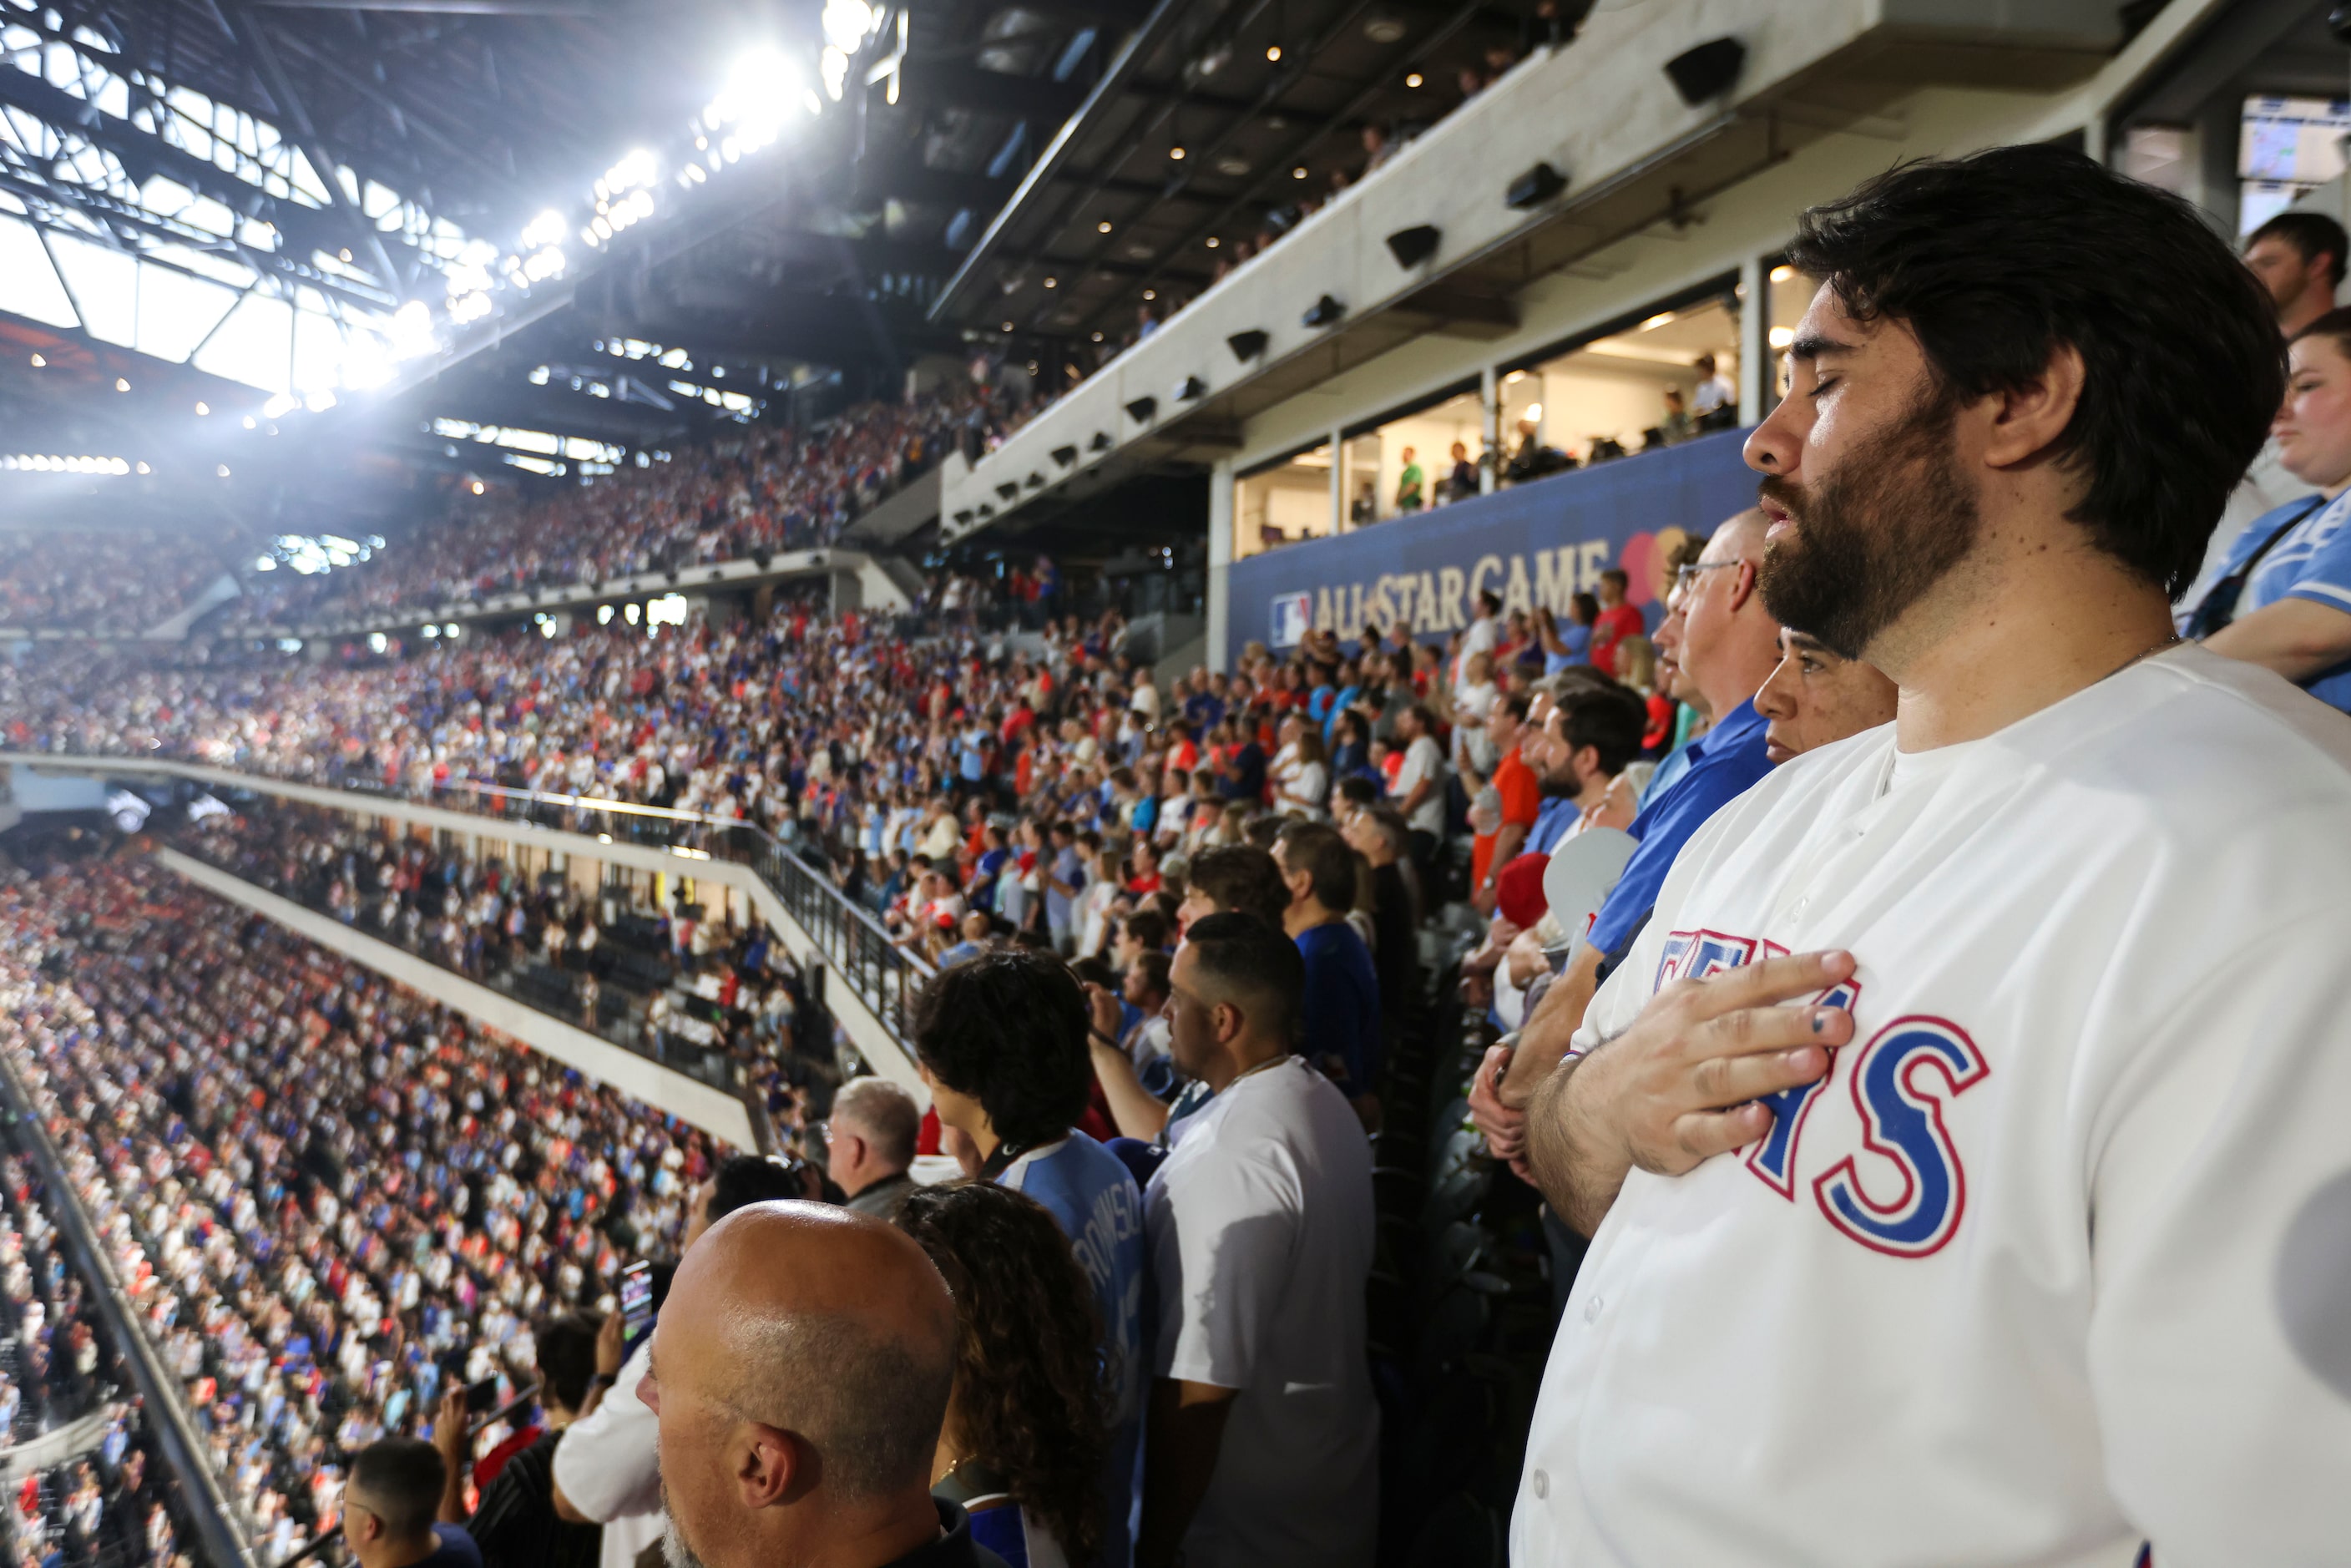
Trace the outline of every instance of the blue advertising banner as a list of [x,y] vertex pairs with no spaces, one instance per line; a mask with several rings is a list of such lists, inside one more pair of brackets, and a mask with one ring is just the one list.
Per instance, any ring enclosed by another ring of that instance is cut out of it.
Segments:
[[1292,543],[1237,562],[1228,570],[1228,662],[1252,641],[1278,649],[1297,645],[1309,626],[1351,635],[1370,620],[1387,629],[1403,620],[1418,638],[1439,640],[1468,624],[1479,592],[1490,590],[1502,597],[1506,614],[1546,604],[1563,618],[1573,592],[1595,591],[1601,570],[1616,566],[1628,572],[1631,601],[1643,607],[1653,630],[1662,614],[1658,565],[1673,547],[1754,503],[1757,476],[1740,459],[1745,432],[1733,431],[1596,465],[1326,538]]

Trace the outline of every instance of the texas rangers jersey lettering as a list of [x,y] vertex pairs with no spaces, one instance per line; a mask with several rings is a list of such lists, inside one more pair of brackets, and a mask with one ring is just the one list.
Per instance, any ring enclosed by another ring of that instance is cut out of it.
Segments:
[[[1991,1071],[1974,1043],[1959,1027],[1941,1019],[1906,1016],[1884,1025],[1862,1045],[1832,1052],[1828,1072],[1817,1080],[1763,1098],[1774,1115],[1771,1129],[1744,1155],[1747,1168],[1774,1192],[1794,1202],[1803,1130],[1814,1101],[1844,1077],[1860,1122],[1860,1148],[1844,1154],[1813,1180],[1813,1191],[1820,1211],[1839,1233],[1890,1257],[1929,1256],[1952,1239],[1965,1210],[1966,1181],[1963,1162],[1944,1124],[1940,1102],[1972,1087]],[[1709,931],[1677,931],[1667,936],[1657,968],[1656,988],[1679,978],[1701,979],[1787,950],[1779,943]],[[1811,1004],[1845,1009],[1862,1024],[1860,982],[1848,979],[1818,994]],[[1864,1162],[1884,1166],[1870,1177],[1881,1197],[1874,1197],[1861,1172]]]

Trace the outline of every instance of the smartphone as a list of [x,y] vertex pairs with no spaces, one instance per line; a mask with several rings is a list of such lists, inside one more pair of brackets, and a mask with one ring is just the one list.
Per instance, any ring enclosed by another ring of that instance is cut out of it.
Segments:
[[650,1332],[655,1316],[653,1269],[649,1262],[639,1260],[626,1265],[622,1271],[619,1296],[623,1322],[623,1354],[632,1354]]
[[498,1377],[494,1375],[478,1382],[469,1385],[466,1391],[466,1409],[469,1416],[483,1415],[496,1408],[498,1403]]

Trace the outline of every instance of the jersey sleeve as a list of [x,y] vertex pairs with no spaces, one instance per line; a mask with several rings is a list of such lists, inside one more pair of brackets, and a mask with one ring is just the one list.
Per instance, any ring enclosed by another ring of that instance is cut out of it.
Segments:
[[1159,1376],[1232,1389],[1248,1387],[1262,1348],[1265,1329],[1281,1307],[1301,1210],[1295,1186],[1262,1159],[1223,1157],[1191,1162],[1181,1181],[1165,1184],[1164,1214],[1154,1215],[1153,1274],[1158,1281],[1159,1323],[1154,1369]]
[[2304,559],[2285,596],[2306,600],[2351,615],[2351,524],[2340,528]]
[[2320,916],[2270,930],[2210,968],[2197,990],[2168,1004],[2137,1040],[2121,1043],[2090,1148],[2090,1236],[2097,1289],[2089,1326],[2088,1369],[2115,1498],[2164,1568],[2215,1568],[2223,1563],[2341,1562],[2351,1535],[2351,1489],[2344,1485],[2344,1456],[2351,1453],[2351,1148],[2342,1108],[2351,1104],[2351,1016],[2342,1005],[2351,947],[2340,920]]

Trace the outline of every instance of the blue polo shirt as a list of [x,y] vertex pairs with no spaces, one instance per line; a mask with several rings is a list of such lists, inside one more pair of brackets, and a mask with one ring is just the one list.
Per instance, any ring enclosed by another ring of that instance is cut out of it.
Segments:
[[1662,883],[1684,844],[1712,814],[1763,777],[1771,768],[1763,746],[1767,725],[1750,701],[1742,703],[1712,729],[1685,747],[1687,767],[1666,789],[1649,794],[1627,831],[1639,843],[1625,870],[1597,914],[1589,937],[1593,946],[1612,958],[1629,944],[1654,906]]

